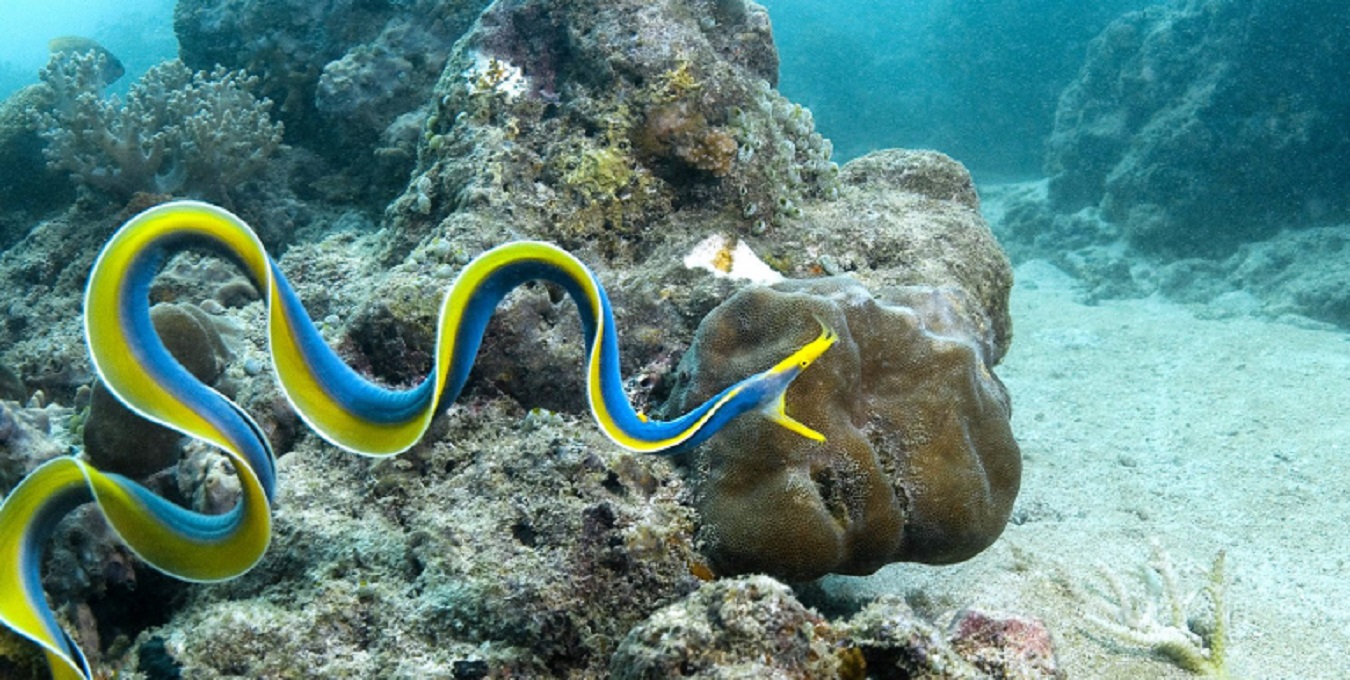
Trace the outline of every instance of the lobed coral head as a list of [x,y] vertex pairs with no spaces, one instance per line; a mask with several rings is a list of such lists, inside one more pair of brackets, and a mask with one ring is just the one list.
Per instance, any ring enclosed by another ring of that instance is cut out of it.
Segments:
[[740,376],[762,370],[813,338],[822,322],[837,331],[840,341],[793,382],[786,395],[787,414],[826,436],[824,443],[804,438],[764,418],[746,416],[731,423],[709,443],[685,455],[702,521],[699,538],[716,572],[723,574],[762,572],[790,580],[809,580],[829,573],[868,574],[890,562],[950,563],[970,558],[991,544],[1004,528],[1020,485],[1020,453],[1009,426],[1010,408],[1007,392],[987,362],[992,342],[962,293],[953,289],[912,287],[890,290],[884,303],[850,278],[830,278],[746,289],[713,311],[700,326],[693,346],[682,362],[672,402],[675,411],[714,393]]

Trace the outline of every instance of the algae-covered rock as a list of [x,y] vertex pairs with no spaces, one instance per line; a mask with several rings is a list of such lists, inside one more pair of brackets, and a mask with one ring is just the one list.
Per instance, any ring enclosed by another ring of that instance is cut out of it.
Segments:
[[728,215],[743,233],[762,233],[798,215],[801,202],[828,194],[837,170],[830,162],[830,144],[815,133],[811,114],[776,93],[777,60],[766,10],[743,0],[710,4],[680,0],[645,1],[495,2],[456,46],[437,85],[436,104],[427,121],[414,181],[396,205],[400,237],[416,239],[456,211],[479,210],[507,216],[518,232],[619,259],[630,258],[637,243],[660,239],[667,230],[655,228],[683,207]]
[[39,680],[50,677],[46,662],[38,648],[27,640],[6,629],[0,629],[0,676],[13,680]]
[[41,404],[34,402],[24,405],[11,401],[0,400],[0,498],[19,482],[23,477],[44,462],[68,452],[69,443],[60,424],[71,416],[71,409],[55,404]]
[[234,581],[199,589],[190,606],[142,640],[163,639],[164,646],[139,645],[141,660],[150,653],[178,668],[185,677],[601,677],[624,634],[651,612],[695,590],[692,511],[676,500],[684,487],[672,465],[662,459],[617,452],[588,422],[510,409],[505,400],[464,404],[436,425],[428,441],[397,458],[375,461],[338,451],[310,437],[278,461],[283,501],[276,508],[273,547],[254,570]]
[[676,412],[711,396],[740,377],[764,370],[815,336],[821,323],[837,331],[841,340],[796,380],[786,394],[787,414],[826,436],[826,442],[814,442],[752,413],[731,423],[714,439],[685,456],[702,522],[700,537],[716,572],[727,574],[762,572],[793,580],[807,580],[829,573],[867,574],[895,560],[946,564],[967,559],[991,544],[1004,528],[1020,484],[1020,452],[1011,432],[1008,394],[991,369],[994,338],[979,309],[960,290],[912,287],[883,291],[878,298],[850,279],[834,278],[787,283],[742,291],[707,317],[680,367],[672,403]]
[[1050,198],[1057,211],[1066,214],[1094,205],[1139,249],[1173,257],[1226,255],[1240,243],[1266,238],[1285,228],[1323,224],[1350,215],[1345,189],[1350,175],[1343,160],[1350,152],[1350,111],[1342,94],[1350,87],[1350,44],[1344,38],[1350,7],[1342,2],[1317,0],[1300,4],[1296,12],[1277,0],[1191,0],[1152,6],[1114,21],[1093,41],[1077,79],[1062,93],[1048,150],[1047,169],[1051,175]]
[[750,680],[756,678],[839,678],[843,663],[836,653],[825,619],[799,602],[786,585],[764,576],[723,580],[706,586],[684,600],[660,610],[632,630],[614,655],[610,668],[612,680],[656,680],[681,677],[708,677]]
[[615,680],[683,678],[716,678],[720,680],[758,680],[762,678],[799,678],[857,680],[864,678],[904,678],[914,680],[986,680],[991,678],[1062,679],[1050,634],[1040,620],[975,610],[958,611],[946,625],[921,619],[898,597],[883,597],[846,620],[831,620],[804,606],[786,585],[759,575],[710,582],[689,596],[654,613],[627,636],[614,655],[609,676]]

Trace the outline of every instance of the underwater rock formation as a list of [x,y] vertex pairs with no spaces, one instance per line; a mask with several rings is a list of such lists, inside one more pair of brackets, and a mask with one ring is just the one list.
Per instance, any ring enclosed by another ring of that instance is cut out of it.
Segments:
[[[466,257],[513,238],[549,239],[575,251],[604,278],[611,272],[625,281],[613,287],[615,310],[632,306],[657,313],[639,318],[634,337],[666,337],[644,345],[659,353],[677,352],[699,318],[730,286],[694,280],[675,266],[688,248],[714,230],[780,242],[796,232],[795,220],[807,203],[834,195],[836,168],[829,162],[829,144],[816,133],[809,113],[772,90],[778,64],[766,12],[752,2],[502,2],[492,5],[456,45],[435,89],[434,105],[419,142],[418,165],[406,190],[385,213],[390,230],[371,276],[383,278],[384,296],[364,300],[350,327],[356,346],[368,349],[374,372],[396,382],[417,373],[404,366],[431,347],[439,292]],[[571,323],[551,324],[545,306],[540,314],[523,314],[510,327],[524,340],[546,336],[550,341],[509,343],[518,354],[537,354],[540,347],[561,349],[539,358],[518,357],[528,365],[557,366],[578,355]],[[542,375],[511,367],[491,372],[497,390],[514,395],[546,394],[545,407],[576,411],[579,403],[551,396],[576,394],[577,375],[563,372],[555,389],[537,390],[520,377]],[[657,303],[624,296],[626,289],[664,295]],[[637,370],[655,358],[636,355],[624,369]],[[689,297],[697,306],[673,308]],[[514,313],[508,300],[503,318]]]
[[920,680],[972,680],[992,678],[1062,679],[1049,631],[1038,620],[974,610],[959,611],[943,629],[916,616],[901,600],[890,598],[879,599],[848,619],[832,621],[803,606],[786,586],[761,575],[711,582],[684,599],[662,609],[633,629],[617,650],[610,668],[613,680],[630,680],[699,677],[736,678],[906,678]]
[[321,10],[302,0],[271,2],[236,2],[232,0],[185,0],[175,5],[174,26],[181,48],[181,58],[191,69],[211,69],[219,64],[231,69],[243,69],[262,78],[261,94],[278,103],[277,117],[287,126],[287,141],[329,160],[332,175],[319,190],[332,199],[378,201],[377,210],[401,188],[412,165],[432,86],[440,75],[450,48],[486,4],[488,0],[388,2],[338,0],[324,3]]
[[602,676],[612,653],[629,629],[657,608],[696,589],[691,510],[677,501],[683,486],[671,465],[658,458],[638,458],[607,445],[591,424],[544,413],[527,413],[499,400],[461,403],[424,443],[399,457],[375,461],[340,452],[309,438],[278,461],[286,500],[275,509],[274,547],[257,567],[237,580],[202,588],[191,606],[136,645],[141,664],[152,658],[196,677],[489,677]]
[[1273,1],[1192,0],[1154,6],[1119,18],[1094,41],[1078,78],[1063,92],[1045,164],[1049,180],[989,188],[988,203],[1003,208],[990,219],[1015,259],[1045,258],[1081,280],[1088,300],[1163,294],[1180,301],[1210,306],[1200,314],[1232,315],[1234,300],[1242,299],[1241,312],[1306,325],[1350,323],[1346,291],[1350,273],[1336,256],[1350,226],[1349,171],[1341,159],[1350,154],[1350,109],[1344,101],[1350,50],[1340,36],[1350,17],[1350,5],[1320,0],[1300,5],[1297,13]]
[[36,112],[51,107],[52,93],[46,86],[39,84],[23,88],[0,102],[0,204],[4,209],[0,211],[0,249],[6,248],[19,239],[35,220],[35,216],[60,207],[72,200],[75,194],[62,174],[47,168],[43,154],[43,141],[34,129]]
[[656,612],[627,635],[613,657],[610,676],[614,680],[653,680],[686,677],[764,678],[781,677],[816,678],[840,677],[845,662],[840,651],[835,649],[827,620],[798,601],[788,587],[768,577],[755,576],[738,579],[725,579],[706,585],[688,597]]
[[436,88],[437,104],[428,119],[414,180],[396,205],[405,237],[419,237],[457,211],[474,210],[506,215],[521,233],[624,258],[676,209],[687,208],[734,218],[742,233],[762,233],[798,214],[800,202],[829,194],[836,168],[829,162],[829,144],[815,133],[810,114],[773,91],[778,62],[765,9],[739,0],[708,4],[683,0],[525,3],[514,0],[494,3],[457,45]]
[[717,574],[765,573],[790,580],[811,580],[827,573],[867,574],[895,560],[946,564],[966,559],[987,547],[1003,531],[1020,484],[1021,458],[1011,432],[1008,394],[992,371],[993,336],[979,311],[960,290],[912,287],[881,291],[879,298],[848,278],[825,278],[744,290],[713,311],[704,321],[679,370],[672,401],[675,413],[715,394],[738,376],[765,370],[823,324],[839,333],[839,342],[795,382],[787,394],[788,415],[826,436],[816,443],[763,417],[743,417],[731,423],[715,438],[683,457],[700,515],[703,548]]
[[1012,268],[981,214],[979,199],[969,172],[962,165],[940,152],[891,149],[869,153],[842,166],[837,200],[812,202],[803,207],[800,225],[792,229],[793,240],[764,250],[791,274],[801,277],[849,273],[874,289],[890,286],[922,285],[958,288],[971,297],[974,310],[971,321],[987,326],[991,344],[987,361],[992,365],[999,363],[1012,341],[1013,329],[1007,301],[1012,284]]
[[1307,327],[1320,327],[1328,324],[1350,329],[1350,223],[1333,226],[1292,230],[1268,240],[1244,244],[1225,260],[1185,259],[1160,268],[1157,276],[1159,289],[1173,299],[1194,303],[1213,303],[1202,314],[1211,316],[1260,315]]
[[[501,1],[465,30],[481,4],[336,2],[315,13],[312,3],[186,0],[178,5],[178,27],[188,68],[247,68],[296,147],[271,165],[298,189],[256,220],[266,242],[288,241],[281,263],[323,334],[358,369],[400,386],[424,375],[434,344],[435,311],[449,283],[472,255],[511,239],[542,238],[573,245],[611,290],[632,398],[651,409],[670,391],[675,361],[705,314],[743,284],[682,266],[689,248],[715,232],[751,249],[789,277],[850,273],[877,292],[894,285],[941,288],[927,314],[962,306],[961,330],[978,341],[985,368],[998,362],[1012,338],[1006,303],[1011,271],[980,216],[969,174],[950,158],[931,152],[884,152],[836,169],[809,113],[776,93],[777,57],[765,9],[740,0]],[[687,484],[665,460],[624,455],[586,423],[576,317],[546,285],[511,296],[493,323],[467,393],[413,450],[383,462],[352,457],[308,436],[267,373],[263,313],[250,288],[200,261],[174,259],[150,293],[155,300],[212,299],[248,328],[225,375],[239,383],[234,398],[257,418],[281,457],[274,540],[264,562],[235,582],[193,588],[187,602],[159,596],[144,570],[132,573],[154,604],[126,658],[106,665],[190,676],[427,677],[603,675],[629,630],[712,575],[694,544],[696,512],[683,503]],[[23,245],[32,255],[0,254],[14,300],[3,338],[15,366],[79,351],[75,301],[98,245],[119,218],[74,212],[37,228]],[[186,506],[224,510],[232,500],[228,466],[203,446],[191,445],[174,473],[157,474],[159,490]],[[989,519],[974,536],[929,536],[943,518],[909,514],[911,558],[946,559],[974,550],[998,533]],[[125,584],[127,556],[96,551],[72,573],[95,574],[101,558],[119,579],[91,579],[52,590],[56,602],[77,602],[108,581]],[[50,379],[68,393],[88,381],[87,364],[63,361],[55,376],[24,369],[25,380]],[[87,617],[93,630],[118,618],[110,606]],[[837,435],[859,451],[874,444],[856,433]],[[871,553],[857,557],[853,570],[892,559]],[[321,155],[330,175],[318,176],[303,155]],[[386,207],[378,186],[404,191]],[[758,336],[746,351],[767,356]],[[407,82],[387,78],[410,64]]]
[[[1227,255],[1240,243],[1270,237],[1281,230],[1344,220],[1350,213],[1345,187],[1350,184],[1350,170],[1342,160],[1350,155],[1350,109],[1343,94],[1350,89],[1350,45],[1344,38],[1350,6],[1330,0],[1301,3],[1296,12],[1277,0],[1189,0],[1183,3],[1157,5],[1118,19],[1093,41],[1080,75],[1062,94],[1046,163],[1051,179],[1049,197],[1054,210],[1065,215],[1093,205],[1137,248],[1174,257]],[[1261,150],[1260,162],[1252,162],[1253,150]]]
[[42,463],[54,457],[66,454],[70,447],[59,424],[72,416],[72,409],[56,404],[43,404],[39,402],[31,402],[25,405],[14,401],[0,400],[0,498],[11,489],[26,475]]

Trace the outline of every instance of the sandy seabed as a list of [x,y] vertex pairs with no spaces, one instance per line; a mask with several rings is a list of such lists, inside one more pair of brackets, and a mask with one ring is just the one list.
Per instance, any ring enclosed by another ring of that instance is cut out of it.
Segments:
[[1189,308],[1153,298],[1082,304],[1073,279],[1042,261],[1019,266],[1012,301],[1016,329],[1012,349],[997,371],[1013,395],[1013,424],[1024,454],[1024,476],[1014,520],[997,544],[970,562],[946,567],[895,564],[868,578],[833,577],[824,585],[837,595],[905,594],[938,607],[970,606],[1028,614],[1043,619],[1054,632],[1061,666],[1074,678],[1195,678],[1161,656],[1117,641],[1088,622],[1089,613],[1103,613],[1102,595],[1109,592],[1101,568],[1113,570],[1136,597],[1150,593],[1142,576],[1157,548],[1169,555],[1195,621],[1207,618],[1204,589],[1217,554],[1224,552],[1230,620],[1226,658],[1230,676],[1242,678],[1350,678],[1350,430],[1350,333],[1307,329],[1253,318],[1203,319]]

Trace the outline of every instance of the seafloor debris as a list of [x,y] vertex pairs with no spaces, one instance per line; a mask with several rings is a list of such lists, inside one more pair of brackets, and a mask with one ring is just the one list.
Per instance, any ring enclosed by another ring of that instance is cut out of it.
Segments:
[[898,677],[922,680],[1054,679],[1062,677],[1049,631],[1035,619],[969,609],[957,612],[945,626],[937,626],[916,616],[903,601],[891,597],[878,600],[847,620],[829,620],[802,605],[786,586],[762,575],[714,581],[682,600],[658,611],[631,631],[618,648],[610,666],[610,677],[616,680],[636,680],[692,677],[752,680],[762,678],[838,678],[842,680]]
[[[1155,541],[1152,546],[1152,558],[1141,570],[1142,590],[1131,590],[1120,575],[1105,565],[1098,567],[1109,592],[1093,599],[1094,610],[1086,619],[1092,627],[1118,642],[1165,657],[1182,668],[1195,673],[1226,677],[1226,653],[1230,614],[1226,600],[1227,586],[1224,551],[1219,552],[1210,569],[1207,581],[1199,592],[1184,593],[1169,554]],[[1207,609],[1204,617],[1192,619],[1191,610],[1201,595],[1200,603]]]

